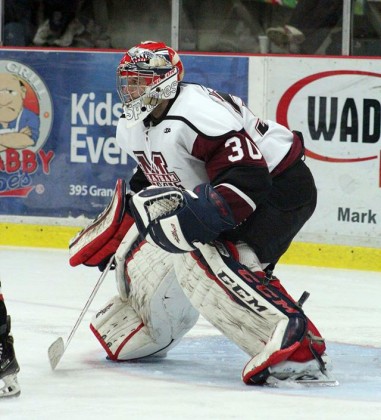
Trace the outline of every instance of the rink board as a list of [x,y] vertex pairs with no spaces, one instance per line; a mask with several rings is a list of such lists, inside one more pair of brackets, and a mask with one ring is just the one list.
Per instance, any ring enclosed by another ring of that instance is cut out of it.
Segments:
[[349,244],[368,247],[381,248],[381,104],[380,100],[381,66],[381,58],[357,57],[289,57],[268,56],[264,58],[251,57],[249,72],[249,107],[265,118],[274,119],[291,129],[300,130],[303,134],[306,151],[306,162],[314,175],[318,191],[318,201],[316,211],[303,228],[300,239],[312,242],[339,244]]
[[[16,150],[9,148],[2,150],[1,143],[2,130],[0,130],[0,215],[43,217],[63,219],[80,217],[95,218],[106,206],[110,200],[118,177],[129,180],[136,165],[117,145],[115,138],[116,127],[122,108],[116,89],[115,70],[122,56],[122,52],[93,52],[62,50],[27,51],[6,49],[0,51],[0,76],[6,80],[17,76],[25,86],[27,93],[23,103],[25,108],[34,115],[39,132],[32,147]],[[187,70],[184,80],[206,85],[218,90],[229,91],[248,101],[248,57],[228,56],[187,55],[182,59]]]
[[[360,247],[340,245],[320,244],[301,242],[293,242],[286,254],[281,259],[280,263],[318,266],[327,267],[356,269],[360,270],[381,271],[381,250],[374,248]],[[21,246],[55,248],[68,248],[69,240],[82,228],[69,226],[49,226],[11,223],[0,223],[0,246]]]
[[[307,57],[267,55],[256,56],[209,54],[182,54],[186,70],[185,81],[200,83],[218,90],[232,93],[242,97],[256,114],[304,132],[308,164],[315,176],[318,190],[318,206],[312,218],[307,222],[282,261],[301,264],[381,270],[381,213],[380,117],[379,84],[381,77],[381,58]],[[39,117],[39,135],[33,147],[17,151],[10,149],[0,152],[0,245],[66,248],[69,240],[83,225],[79,223],[68,224],[68,220],[93,219],[108,204],[117,178],[129,179],[135,167],[115,143],[115,127],[122,107],[116,94],[114,69],[121,58],[121,51],[105,51],[9,49],[0,50],[0,74],[17,76],[22,79],[27,91],[24,105]],[[28,217],[47,218],[55,222],[35,222]],[[8,215],[20,220],[8,222]]]

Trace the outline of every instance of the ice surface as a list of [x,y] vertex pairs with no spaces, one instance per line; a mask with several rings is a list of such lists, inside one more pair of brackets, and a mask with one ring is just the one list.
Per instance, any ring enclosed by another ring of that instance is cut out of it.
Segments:
[[67,250],[44,250],[0,247],[0,276],[2,280],[3,292],[12,321],[16,352],[21,369],[19,380],[22,391],[20,398],[0,401],[0,420],[77,420],[204,419],[264,419],[268,420],[307,419],[381,419],[381,273],[282,265],[277,268],[276,273],[291,294],[298,298],[305,289],[312,294],[303,309],[316,323],[327,340],[328,352],[334,363],[334,372],[341,385],[335,388],[275,389],[245,386],[239,377],[248,357],[202,318],[195,327],[169,355],[166,359],[132,363],[111,363],[105,359],[105,354],[88,328],[91,317],[116,291],[113,272],[109,274],[55,371],[51,371],[46,351],[52,342],[61,336],[66,340],[89,296],[100,274],[97,269],[82,267],[72,268],[68,265]]

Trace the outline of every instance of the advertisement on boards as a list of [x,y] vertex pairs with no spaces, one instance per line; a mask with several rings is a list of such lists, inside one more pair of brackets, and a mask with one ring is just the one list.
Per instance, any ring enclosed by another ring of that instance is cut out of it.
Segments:
[[304,136],[307,162],[315,177],[318,190],[318,205],[315,213],[302,230],[301,238],[316,242],[375,247],[381,246],[381,59],[304,57],[269,57],[262,59],[251,57],[249,75],[249,104],[253,110],[266,118],[273,119],[290,128],[301,131]]
[[[117,145],[115,139],[116,124],[123,109],[116,91],[116,70],[123,52],[93,52],[61,50],[20,50],[2,49],[0,53],[0,215],[53,217],[62,218],[83,216],[93,218],[100,213],[109,202],[117,179],[122,178],[129,180],[134,168],[133,163]],[[248,89],[247,75],[248,57],[229,57],[184,55],[185,76],[184,81],[200,83],[218,90],[228,91],[247,99]]]

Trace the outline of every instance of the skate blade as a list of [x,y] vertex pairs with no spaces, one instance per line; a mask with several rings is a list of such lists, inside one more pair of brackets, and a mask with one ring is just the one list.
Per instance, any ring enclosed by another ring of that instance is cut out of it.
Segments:
[[325,387],[335,387],[339,385],[339,383],[334,377],[330,376],[322,375],[322,377],[316,378],[312,378],[298,379],[290,378],[282,380],[271,376],[267,379],[265,385],[269,387],[278,388],[298,388]]
[[2,378],[2,382],[3,381],[5,385],[1,388],[0,389],[0,398],[4,398],[17,397],[20,395],[21,391],[20,387],[17,380],[17,374],[15,373],[13,374],[12,374]]
[[61,336],[57,340],[52,343],[48,349],[48,354],[49,360],[52,370],[54,370],[58,364],[61,359],[65,349],[64,346],[64,342]]

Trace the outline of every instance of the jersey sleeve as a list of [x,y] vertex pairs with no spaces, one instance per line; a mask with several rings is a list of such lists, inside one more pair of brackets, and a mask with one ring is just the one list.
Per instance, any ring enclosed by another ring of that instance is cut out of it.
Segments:
[[135,172],[129,181],[131,191],[135,193],[136,193],[147,187],[151,185],[149,181],[147,179],[144,173],[141,168],[138,165]]
[[237,224],[241,222],[251,215],[255,210],[259,203],[263,201],[267,195],[271,187],[271,177],[265,160],[254,142],[243,129],[241,132],[231,132],[223,136],[216,138],[209,138],[198,136],[194,144],[193,154],[201,159],[205,162],[207,173],[212,186],[223,196],[233,212],[234,218]]

